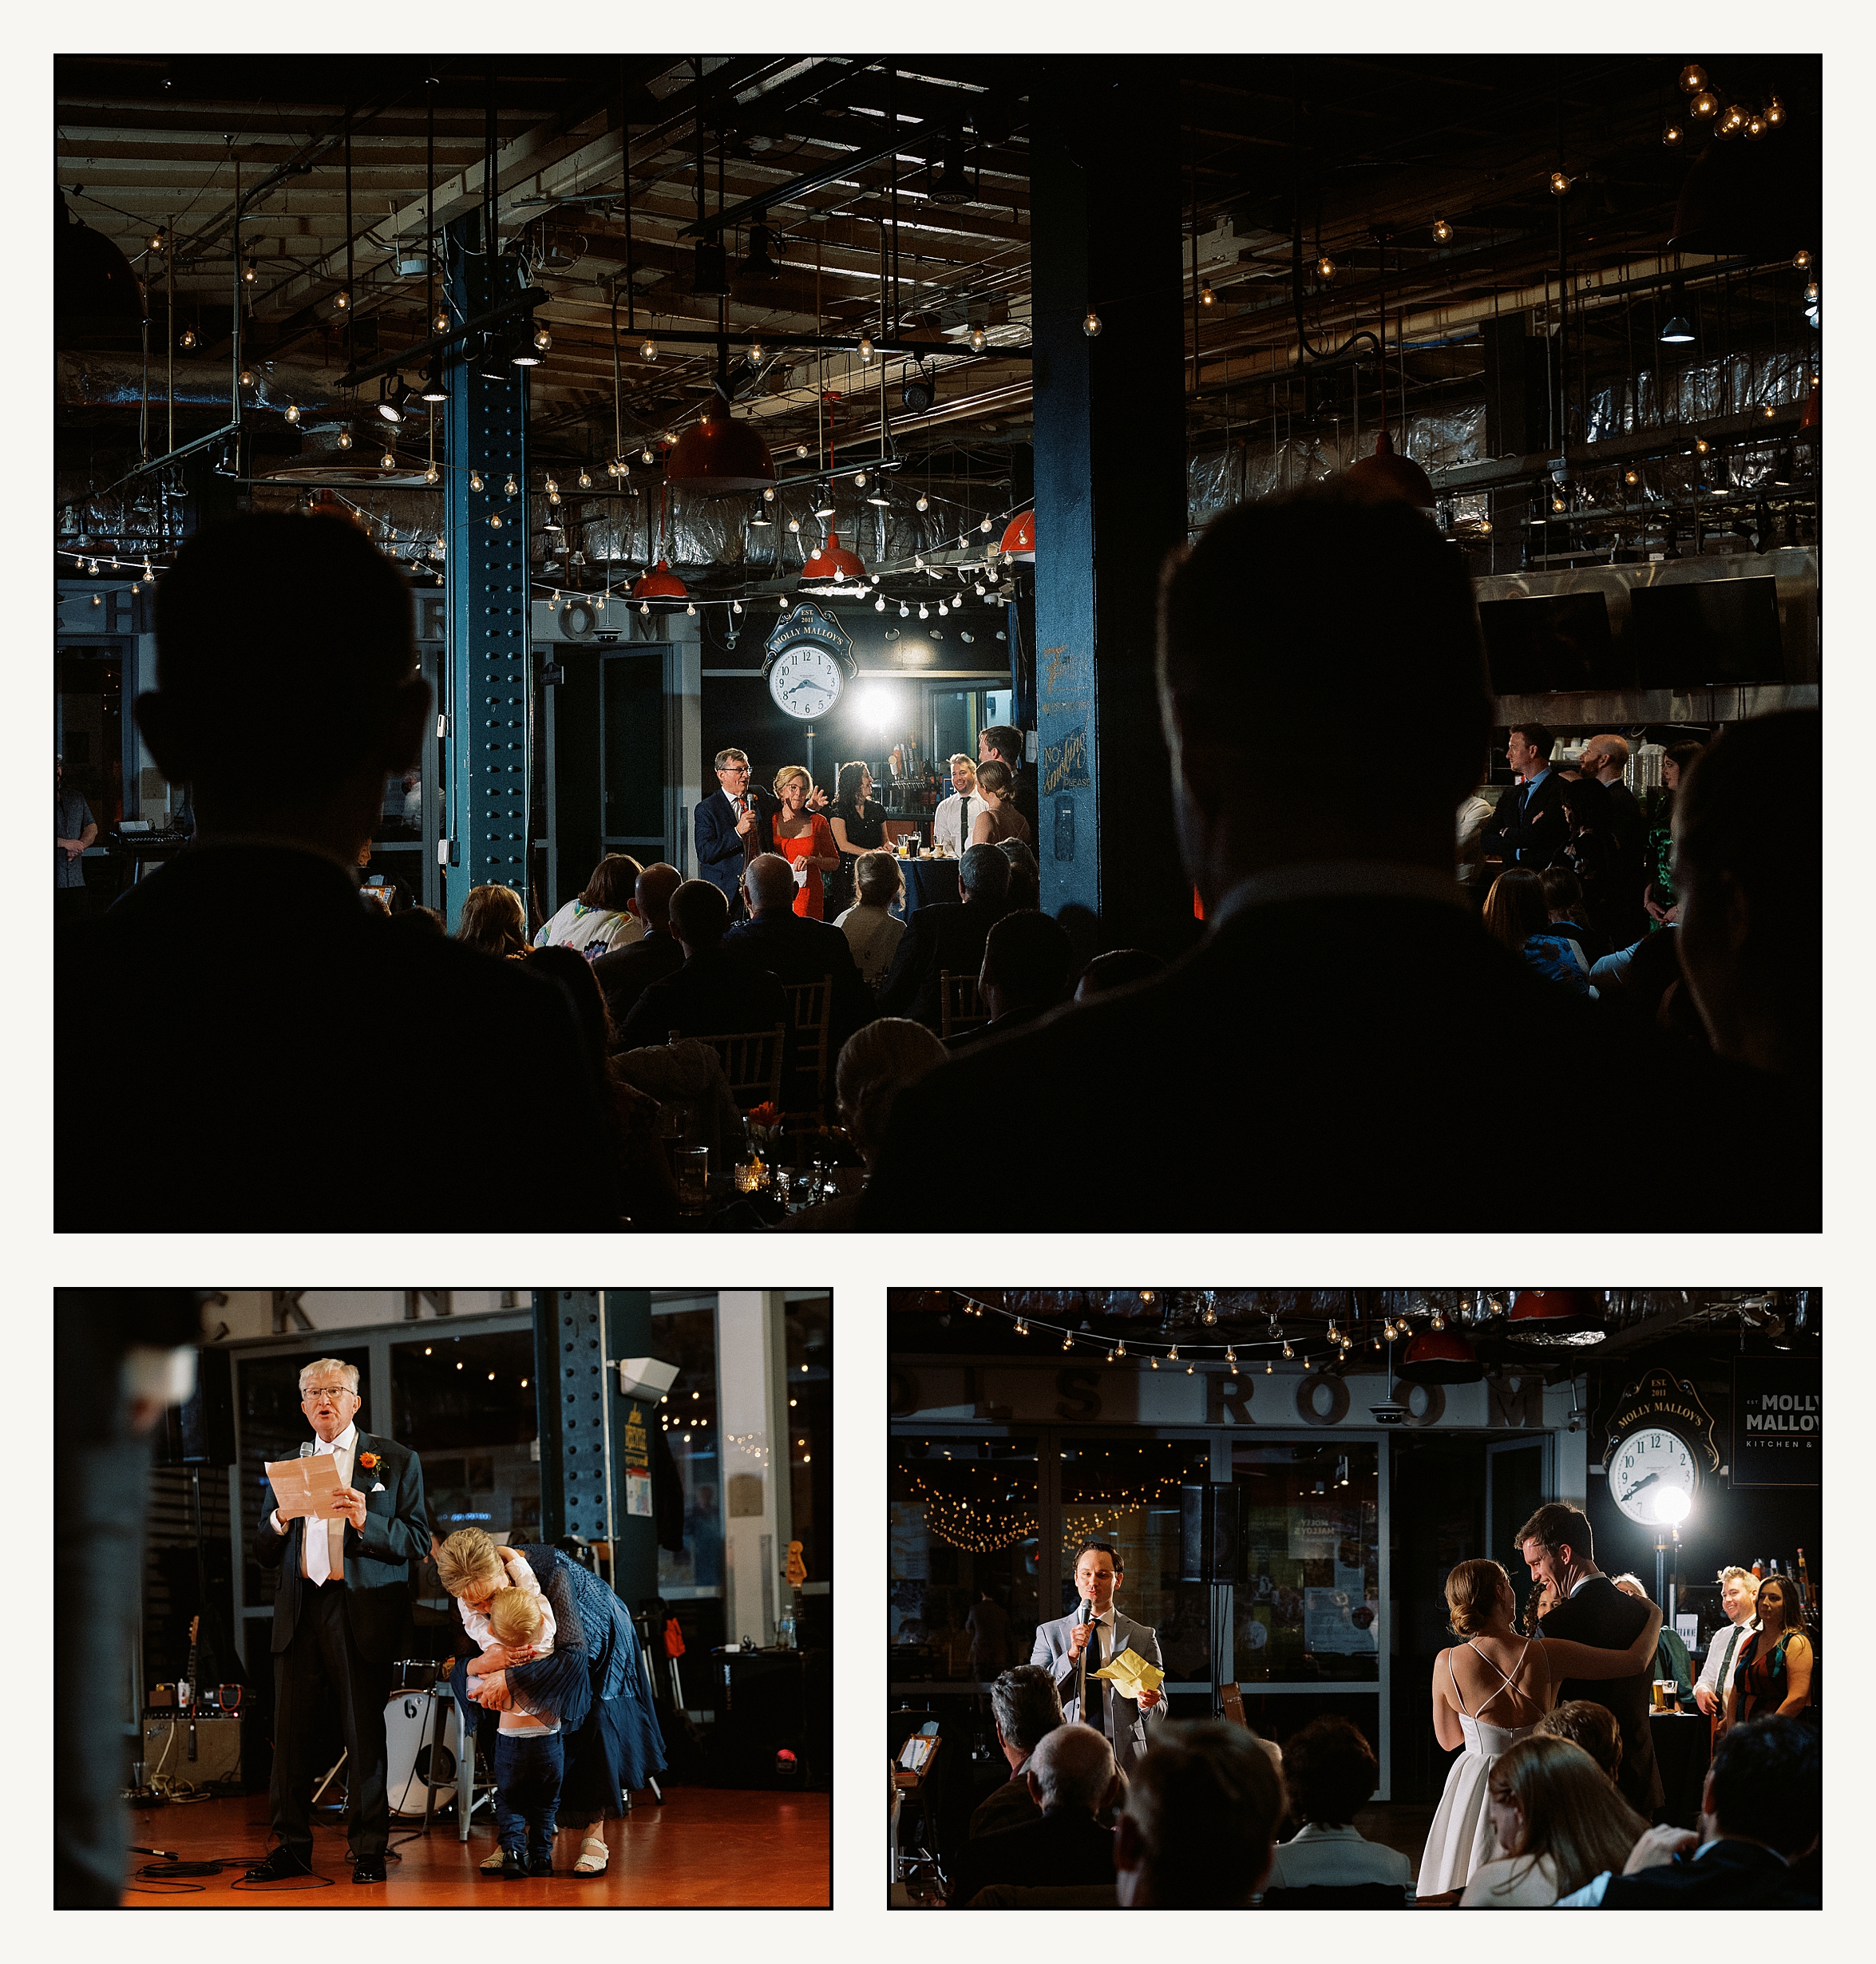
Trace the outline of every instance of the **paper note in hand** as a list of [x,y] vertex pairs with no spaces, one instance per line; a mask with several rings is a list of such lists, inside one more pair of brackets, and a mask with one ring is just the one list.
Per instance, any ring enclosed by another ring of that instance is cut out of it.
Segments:
[[1142,1690],[1158,1690],[1166,1680],[1164,1672],[1130,1649],[1122,1649],[1107,1664],[1090,1675],[1113,1681],[1117,1692],[1137,1701]]
[[266,1470],[276,1499],[275,1511],[282,1522],[303,1516],[330,1520],[343,1511],[331,1497],[341,1484],[334,1455],[327,1455],[266,1463]]

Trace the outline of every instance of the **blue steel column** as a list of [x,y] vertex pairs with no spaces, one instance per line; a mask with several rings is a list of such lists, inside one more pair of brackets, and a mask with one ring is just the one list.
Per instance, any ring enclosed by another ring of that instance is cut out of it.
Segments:
[[[498,382],[482,376],[471,347],[447,371],[450,395],[446,410],[449,639],[442,691],[449,763],[449,856],[445,883],[447,925],[453,930],[470,888],[492,884],[509,885],[527,899],[530,667],[528,547],[526,457],[527,369],[511,366]],[[479,218],[473,215],[445,228],[445,289],[452,320],[469,319],[520,289],[519,269],[481,251]],[[511,475],[519,489],[512,497],[501,489]],[[470,489],[471,471],[481,473],[482,489]]]
[[[1035,570],[1039,822],[1035,844],[1046,911],[1074,906],[1102,916],[1109,940],[1174,952],[1190,937],[1191,897],[1180,873],[1172,820],[1168,755],[1160,735],[1153,674],[1157,582],[1162,556],[1185,537],[1178,101],[1167,64],[1071,57],[1055,64],[1035,97],[1031,138],[1037,556]],[[1082,323],[1092,306],[1104,331],[1090,340]],[[1137,139],[1115,144],[1110,133],[1124,127]]]

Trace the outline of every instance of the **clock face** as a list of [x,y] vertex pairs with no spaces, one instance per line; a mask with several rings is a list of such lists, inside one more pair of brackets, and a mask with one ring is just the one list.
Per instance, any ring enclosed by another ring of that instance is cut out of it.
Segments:
[[772,698],[782,710],[797,719],[808,719],[826,714],[840,698],[844,679],[841,663],[826,650],[810,643],[798,643],[784,648],[776,658],[770,671],[769,684]]
[[1630,1519],[1654,1528],[1668,1518],[1657,1510],[1662,1494],[1678,1492],[1691,1502],[1698,1482],[1693,1449],[1676,1433],[1660,1427],[1643,1427],[1625,1435],[1609,1465],[1611,1491],[1621,1511]]

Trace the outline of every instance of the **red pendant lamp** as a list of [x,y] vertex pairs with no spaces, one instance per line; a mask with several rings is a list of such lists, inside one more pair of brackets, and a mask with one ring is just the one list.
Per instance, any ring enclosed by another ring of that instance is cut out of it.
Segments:
[[866,568],[860,556],[841,546],[837,533],[830,531],[823,545],[809,550],[802,576],[805,581],[844,583],[865,580]]
[[1807,396],[1798,426],[1800,435],[1815,435],[1819,432],[1821,426],[1821,381],[1814,383]]
[[660,557],[653,568],[641,575],[633,584],[630,590],[630,598],[634,601],[659,600],[683,600],[688,599],[687,589],[680,579],[671,573],[667,560]]
[[1564,1289],[1521,1290],[1513,1300],[1506,1317],[1506,1336],[1513,1340],[1541,1344],[1582,1346],[1602,1342],[1606,1334],[1589,1299],[1581,1291]]
[[1000,544],[1000,554],[1003,558],[1033,563],[1035,560],[1035,513],[1032,509],[1012,519],[1004,530]]
[[1482,1367],[1471,1344],[1462,1336],[1451,1331],[1424,1330],[1412,1335],[1395,1369],[1395,1376],[1412,1384],[1443,1385],[1477,1382],[1482,1377]]
[[699,422],[684,431],[669,455],[666,467],[667,481],[711,493],[747,493],[774,485],[775,467],[766,442],[753,426],[734,419],[721,401],[713,402]]
[[1435,495],[1426,472],[1411,458],[1396,453],[1390,431],[1384,426],[1379,434],[1372,456],[1356,461],[1344,474],[1346,482],[1357,485],[1376,497],[1399,499],[1430,513],[1436,505]]

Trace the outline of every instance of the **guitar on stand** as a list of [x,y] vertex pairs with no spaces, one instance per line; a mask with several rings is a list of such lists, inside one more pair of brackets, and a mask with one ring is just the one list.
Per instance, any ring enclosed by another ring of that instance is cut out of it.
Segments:
[[185,1682],[178,1687],[179,1699],[188,1706],[188,1724],[186,1757],[188,1762],[195,1762],[197,1758],[197,1649],[200,1617],[192,1618],[189,1631],[190,1646]]

